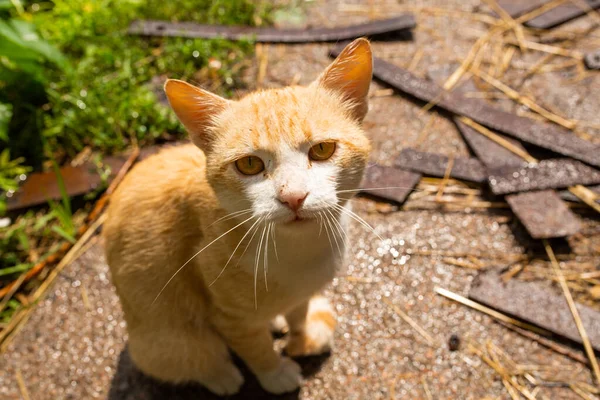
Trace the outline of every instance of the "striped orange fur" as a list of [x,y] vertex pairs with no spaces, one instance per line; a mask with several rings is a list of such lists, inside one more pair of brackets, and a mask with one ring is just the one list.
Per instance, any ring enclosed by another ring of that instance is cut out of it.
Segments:
[[[164,150],[135,166],[112,197],[103,234],[106,242],[106,255],[128,325],[129,349],[134,363],[147,374],[161,380],[173,382],[197,381],[219,395],[238,392],[244,379],[229,357],[230,348],[245,362],[266,390],[279,394],[296,389],[302,380],[299,365],[274,350],[268,322],[279,315],[284,315],[290,328],[288,355],[318,354],[331,348],[335,323],[333,309],[325,298],[315,295],[332,280],[342,260],[346,238],[344,228],[351,215],[348,192],[357,189],[369,156],[370,144],[360,125],[368,109],[367,96],[372,70],[370,44],[364,39],[353,41],[311,86],[258,91],[233,102],[181,81],[169,80],[164,87],[172,108],[189,133],[193,144]],[[331,150],[324,158],[311,158],[321,142]]]

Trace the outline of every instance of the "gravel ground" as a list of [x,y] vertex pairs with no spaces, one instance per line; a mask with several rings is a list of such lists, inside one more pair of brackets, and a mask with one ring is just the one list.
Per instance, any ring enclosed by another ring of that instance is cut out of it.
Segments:
[[[483,345],[489,340],[507,352],[517,363],[545,365],[574,380],[592,384],[588,369],[502,327],[484,315],[436,295],[433,288],[438,286],[466,295],[475,271],[447,264],[442,256],[413,255],[429,251],[488,255],[483,261],[487,267],[503,266],[499,260],[508,253],[521,254],[536,248],[508,211],[441,212],[437,210],[396,211],[360,197],[354,201],[355,211],[367,220],[384,239],[383,243],[356,223],[348,231],[353,244],[348,252],[347,269],[327,290],[340,315],[335,348],[330,357],[303,360],[307,381],[300,391],[280,398],[293,399],[455,399],[510,398],[498,374],[467,349],[467,343]],[[174,387],[156,382],[135,371],[125,350],[126,332],[118,300],[110,282],[99,242],[61,274],[47,298],[39,303],[27,324],[0,360],[0,398],[21,399],[17,377],[20,373],[31,399],[214,399],[198,386]],[[422,105],[399,96],[373,97],[365,126],[374,140],[373,159],[387,165],[406,146],[452,155],[468,155],[468,150],[453,124],[442,114],[421,112]],[[419,16],[413,41],[374,43],[375,55],[407,67],[418,50],[423,56],[414,71],[424,77],[429,69],[453,64],[465,55],[484,27],[479,23],[464,19]],[[548,107],[560,110],[563,115],[600,125],[600,97],[591,90],[600,86],[600,74],[574,83],[571,71],[535,75],[520,88]],[[316,2],[307,10],[311,24],[342,25],[396,14],[406,9],[406,4],[475,12],[479,7],[477,0],[430,1],[400,2],[367,1],[360,3]],[[291,82],[310,83],[329,61],[324,44],[293,46],[264,46],[269,58],[265,86],[281,86]],[[561,244],[581,256],[570,264],[590,262],[600,265],[600,222],[584,215],[584,232]],[[239,398],[254,399],[269,398],[249,376]],[[404,311],[435,340],[429,342],[401,318],[390,303]],[[567,389],[543,388],[538,395],[553,399],[579,398]],[[590,24],[589,17],[565,25],[561,30],[583,29]],[[447,344],[452,333],[462,338],[459,351],[450,351]],[[510,71],[504,81],[517,86],[523,71]],[[504,100],[498,104],[517,113],[525,110]],[[580,42],[577,47],[585,51],[594,48],[592,39]],[[535,63],[540,54],[521,56],[522,62]],[[247,80],[251,87],[257,69],[251,67]],[[429,129],[423,129],[432,115],[434,119]],[[373,94],[384,87],[374,83]],[[587,130],[598,138],[598,131]]]

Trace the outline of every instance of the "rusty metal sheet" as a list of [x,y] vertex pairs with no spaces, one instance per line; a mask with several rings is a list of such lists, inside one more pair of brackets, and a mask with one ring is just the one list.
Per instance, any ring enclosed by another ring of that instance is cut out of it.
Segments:
[[[526,22],[527,26],[540,29],[547,29],[552,28],[575,18],[585,15],[585,10],[576,4],[568,2],[558,6]],[[518,0],[497,0],[498,5],[514,18],[516,18],[536,9],[552,0],[534,0],[530,1]],[[596,8],[600,7],[600,0],[587,0],[587,4],[592,8]]]
[[[35,206],[47,204],[49,199],[56,200],[62,199],[56,176],[54,172],[31,173],[21,186],[11,197],[7,198],[7,211],[15,211]],[[102,182],[97,167],[89,163],[78,167],[67,166],[59,169],[64,182],[66,191],[69,197],[79,196],[90,192],[98,188]],[[129,153],[120,155],[104,157],[102,163],[112,169],[107,181],[108,184],[113,179],[129,157]],[[141,150],[137,161],[142,160],[166,147],[181,145],[188,142],[176,142],[147,147]]]
[[[497,168],[506,165],[522,165],[523,159],[475,130],[462,122],[456,117],[452,117],[459,131],[472,151],[480,161],[484,163],[487,168]],[[446,65],[442,67],[430,68],[427,73],[429,79],[441,86],[458,66]],[[462,95],[467,92],[480,92],[471,78],[452,88],[454,92]],[[503,139],[508,141],[521,150],[525,150],[519,141],[513,139],[494,132]]]
[[563,237],[575,234],[581,229],[581,224],[579,220],[561,199],[555,191],[551,190],[537,191],[515,194],[506,196],[506,200],[512,210],[522,223],[533,238],[538,239],[543,239]]
[[[474,279],[469,294],[469,298],[504,313],[526,321],[573,341],[582,344],[581,338],[569,308],[563,295],[544,287],[537,283],[531,282],[525,282],[514,278],[505,283],[501,277],[501,269],[495,269],[482,272]],[[600,352],[600,312],[581,304],[576,305],[592,346]]]
[[[449,161],[449,157],[444,155],[433,153],[423,152],[410,148],[404,148],[394,162],[395,166],[417,172],[437,177],[444,177]],[[475,158],[455,157],[453,161],[450,177],[479,183],[484,182],[487,178],[487,173],[485,168],[481,162]]]
[[576,185],[591,185],[600,183],[600,171],[590,167],[578,161],[570,159],[550,159],[543,160],[538,163],[522,163],[518,166],[507,166],[498,168],[493,170],[489,170],[489,184],[493,193],[497,195],[536,190],[565,188]]
[[[520,157],[494,141],[483,135],[476,130],[467,125],[462,122],[458,118],[454,117],[453,119],[464,139],[480,161],[489,169],[502,167],[507,165],[514,166],[519,166],[523,164],[524,160]],[[516,147],[525,150],[521,143],[512,139],[499,134],[497,135],[510,142]]]
[[[43,173],[34,173],[29,175],[23,184],[11,197],[7,198],[7,210],[12,211],[47,203],[49,199],[56,200],[61,199],[61,194],[56,175],[53,171]],[[101,183],[101,179],[93,165],[87,164],[82,166],[76,167],[67,166],[60,169],[60,173],[64,181],[67,194],[71,197],[81,195],[89,192],[97,188]]]
[[497,4],[501,7],[510,15],[514,18],[518,17],[536,9],[548,2],[551,0],[497,0]]
[[422,175],[414,172],[404,170],[399,168],[382,166],[377,164],[370,164],[366,169],[364,178],[361,186],[362,192],[368,195],[399,203],[403,203],[413,190],[420,180]]
[[[406,70],[379,58],[374,57],[374,76],[389,85],[422,101],[433,102],[439,107],[456,114],[466,116],[487,127],[504,133],[522,141],[557,153],[565,156],[574,158],[595,166],[600,167],[600,147],[578,137],[564,128],[553,124],[540,122],[497,109],[478,99],[465,98],[459,94],[446,91],[434,83],[416,76]],[[332,56],[337,56],[342,49],[337,47],[330,52]]]
[[588,53],[586,54],[584,60],[587,68],[590,69],[596,70],[600,70],[600,50],[597,50],[599,51]]
[[342,27],[328,28],[324,27],[303,29],[258,28],[254,27],[240,26],[207,25],[190,22],[148,21],[137,20],[132,23],[129,28],[128,33],[137,35],[150,36],[166,36],[200,38],[210,39],[215,38],[222,38],[230,40],[236,40],[252,38],[255,42],[282,43],[297,43],[326,42],[348,40],[365,36],[369,37],[412,29],[416,26],[415,17],[411,14],[405,14],[397,17],[369,22],[361,24]]
[[[580,17],[586,14],[586,11],[578,5],[567,1],[566,3],[554,8],[539,16],[527,21],[525,24],[526,26],[538,29],[548,29],[552,28],[576,18]],[[600,8],[600,0],[587,0],[588,6],[593,9]]]

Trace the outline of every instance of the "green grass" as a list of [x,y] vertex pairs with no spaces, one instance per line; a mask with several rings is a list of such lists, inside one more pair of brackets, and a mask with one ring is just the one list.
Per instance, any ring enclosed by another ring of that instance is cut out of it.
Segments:
[[167,137],[183,135],[183,131],[171,111],[156,102],[156,84],[150,85],[152,80],[167,77],[198,81],[201,85],[211,83],[199,78],[198,71],[206,68],[210,59],[220,60],[221,67],[203,75],[222,84],[218,90],[226,96],[239,82],[231,69],[253,50],[250,42],[173,38],[145,38],[127,35],[126,30],[133,19],[147,19],[193,20],[197,22],[246,25],[265,20],[267,11],[246,0],[195,1],[133,0],[55,0],[52,11],[34,13],[33,19],[44,37],[66,54],[72,69],[66,73],[58,72],[51,79],[48,92],[49,102],[43,132],[46,142],[46,153],[65,158],[73,157],[87,145],[110,152],[122,149],[135,138],[142,145]]
[[[0,44],[0,150],[9,142],[11,149],[30,148],[39,141],[39,151],[11,161],[7,150],[0,152],[0,188],[16,188],[17,177],[34,169],[57,170],[55,162],[65,164],[87,147],[103,154],[118,152],[135,142],[142,146],[170,139],[183,137],[185,133],[170,109],[156,100],[161,81],[168,77],[192,81],[226,96],[241,85],[239,77],[241,63],[253,52],[253,43],[181,38],[148,38],[126,35],[127,27],[134,19],[158,19],[195,21],[201,23],[244,25],[258,25],[269,23],[273,9],[260,2],[248,0],[62,0],[44,1],[0,0],[0,23],[7,9],[15,4],[19,6],[8,11],[15,21],[32,22],[44,44],[33,43],[35,50],[46,56],[35,60],[43,66],[43,74],[38,67],[33,75],[17,67],[3,56]],[[65,196],[58,202],[50,201],[47,210],[28,212],[20,216],[8,227],[0,229],[0,287],[54,251],[65,240],[73,241],[77,229],[84,220],[86,207],[79,211],[72,210],[70,200]],[[10,104],[11,94],[31,102],[22,130],[10,137],[6,133],[10,127],[7,122],[13,110]],[[0,317],[5,322],[19,305],[14,298]],[[5,213],[5,199],[0,192],[0,217]],[[1,79],[8,70],[11,81]],[[9,93],[3,98],[2,89]],[[28,58],[22,66],[29,66]]]

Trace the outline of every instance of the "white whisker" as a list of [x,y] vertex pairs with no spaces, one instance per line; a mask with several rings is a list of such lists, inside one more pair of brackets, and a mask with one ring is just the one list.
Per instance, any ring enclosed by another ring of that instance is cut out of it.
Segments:
[[343,212],[358,222],[366,228],[381,240],[385,240],[374,230],[374,228],[365,221],[359,216],[355,213],[348,209],[337,204],[329,203],[327,203],[331,206],[337,209],[341,212]]
[[331,250],[332,252],[334,251],[333,246],[328,228],[326,224],[324,224],[325,216],[319,212],[320,217],[321,215],[321,220],[324,227],[329,241]]
[[156,296],[151,305],[155,303],[158,298],[169,284],[181,270],[193,260],[197,256],[203,251],[214,243],[219,240],[223,237],[239,227],[245,223],[251,220],[255,216],[251,216],[251,217],[245,220],[240,223],[219,236],[201,249],[197,252],[189,259],[178,269],[176,271],[166,283]]
[[279,259],[276,242],[276,235],[275,233],[276,225],[275,223],[271,223],[273,224],[272,235],[273,244],[276,257],[278,263],[279,263]]
[[254,276],[254,293],[255,305],[255,309],[257,309],[257,283],[258,269],[258,265],[264,237],[265,236],[266,224],[261,235],[258,246],[257,247],[255,259]]
[[244,215],[252,212],[252,210],[250,209],[247,209],[243,210],[237,211],[226,215],[216,220],[208,226],[210,227],[216,223],[232,219],[236,217]]
[[270,222],[267,228],[267,232],[265,238],[265,245],[263,261],[263,269],[265,284],[265,289],[268,293],[267,271],[268,273],[268,253],[269,237],[272,225]]
[[[234,268],[237,268],[243,257],[248,249],[254,238],[259,229],[259,228],[258,224],[255,229],[246,246]],[[259,219],[259,221],[263,221],[264,219],[264,217],[263,217]]]
[[234,256],[234,255],[243,241],[245,239],[255,226],[261,222],[262,218],[257,219],[253,224],[243,236],[233,251],[225,265],[222,269],[218,275],[209,285],[210,288],[221,276],[224,272],[226,268],[229,264]]
[[[339,253],[340,257],[342,257],[342,251],[337,237],[335,232],[334,231],[334,226],[330,219],[327,215],[325,215],[327,224],[328,224],[331,230],[331,235],[332,235]],[[325,211],[329,212],[331,211],[327,210]]]

